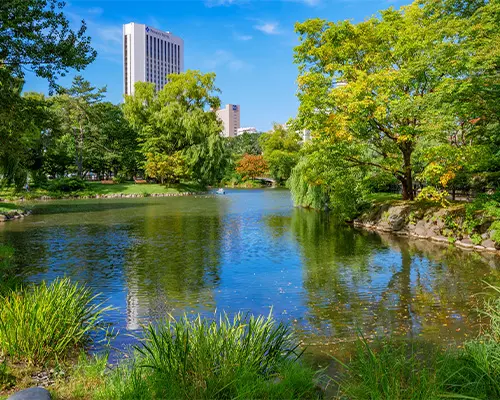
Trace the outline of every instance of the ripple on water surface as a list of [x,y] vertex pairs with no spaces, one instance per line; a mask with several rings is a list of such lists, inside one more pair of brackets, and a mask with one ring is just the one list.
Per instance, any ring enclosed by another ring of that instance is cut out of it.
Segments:
[[[335,225],[327,214],[293,208],[287,190],[229,190],[227,196],[96,200],[47,202],[34,205],[35,214],[22,221],[14,221],[0,225],[0,242],[11,244],[16,250],[16,262],[28,281],[50,280],[63,274],[85,283],[104,296],[116,309],[107,318],[121,332],[136,332],[142,322],[159,318],[169,313],[179,315],[185,312],[212,315],[214,311],[268,313],[272,307],[275,316],[291,323],[303,342],[322,350],[331,349],[334,344],[351,341],[360,329],[366,336],[388,334],[406,337],[419,337],[435,341],[460,341],[477,331],[476,294],[484,289],[483,280],[494,282],[498,261],[496,256],[471,253],[424,241],[413,241]],[[132,340],[128,335],[120,335],[118,342],[123,346]]]

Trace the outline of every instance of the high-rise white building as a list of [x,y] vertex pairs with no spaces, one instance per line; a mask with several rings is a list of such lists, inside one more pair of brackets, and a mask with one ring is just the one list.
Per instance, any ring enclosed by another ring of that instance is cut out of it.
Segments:
[[156,90],[161,89],[167,82],[166,76],[169,74],[182,72],[184,68],[184,43],[181,38],[173,35],[169,32],[161,31],[145,25],[132,22],[123,26],[124,75],[124,94],[129,95],[134,94],[134,84],[139,81],[156,83]]
[[229,104],[224,108],[216,111],[217,116],[221,119],[223,123],[224,129],[222,133],[224,137],[233,137],[237,136],[240,125],[240,106],[238,105]]

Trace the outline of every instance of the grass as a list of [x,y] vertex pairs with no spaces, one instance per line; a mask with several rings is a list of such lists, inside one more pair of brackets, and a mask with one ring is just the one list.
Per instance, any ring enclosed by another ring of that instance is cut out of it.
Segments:
[[366,201],[370,203],[382,203],[387,201],[402,200],[402,198],[401,194],[397,193],[371,193],[367,195],[366,196]]
[[[489,319],[488,327],[479,338],[466,342],[462,349],[442,349],[418,342],[402,342],[382,341],[372,346],[362,338],[357,342],[357,347],[347,364],[337,360],[341,371],[334,380],[339,389],[338,399],[366,400],[399,399],[411,400],[456,399],[500,399],[500,295],[485,302],[483,314]],[[498,295],[500,288],[491,287]]]
[[20,211],[21,209],[22,208],[18,205],[13,203],[0,202],[0,214],[7,214],[11,212]]
[[238,314],[232,320],[226,315],[221,316],[218,321],[210,321],[200,318],[190,319],[186,316],[178,320],[167,320],[156,326],[151,325],[145,328],[145,338],[143,344],[137,347],[133,361],[114,370],[105,386],[96,394],[96,398],[109,399],[178,399],[185,398],[208,399],[246,399],[251,398],[282,399],[287,398],[302,399],[315,398],[317,394],[314,382],[314,372],[299,362],[300,353],[294,343],[288,326],[278,324],[270,317],[248,317]]
[[[33,200],[46,196],[53,198],[84,197],[99,195],[108,195],[119,194],[130,195],[134,194],[146,197],[152,194],[173,194],[189,192],[197,192],[204,191],[207,189],[194,182],[188,182],[168,186],[157,184],[137,184],[133,182],[114,184],[104,184],[100,182],[88,182],[88,189],[71,192],[52,192],[48,190],[40,188],[32,188],[29,192],[23,191],[17,192],[14,188],[10,187],[0,188],[0,199],[17,200],[21,198]],[[10,203],[0,203],[1,207]]]
[[77,349],[81,349],[89,339],[90,332],[96,329],[101,322],[103,314],[110,308],[104,308],[96,301],[96,297],[86,287],[71,283],[69,279],[64,278],[56,280],[51,284],[30,285],[16,291],[9,291],[0,297],[0,354],[15,362],[25,362],[31,365],[40,365],[68,357]]

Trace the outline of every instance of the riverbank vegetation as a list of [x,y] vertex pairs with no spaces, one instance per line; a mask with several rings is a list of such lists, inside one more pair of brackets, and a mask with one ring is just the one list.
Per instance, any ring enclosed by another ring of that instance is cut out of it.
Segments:
[[[195,182],[185,182],[174,184],[162,185],[151,183],[137,183],[133,182],[113,183],[114,184],[107,183],[87,181],[76,178],[62,178],[54,181],[49,185],[43,185],[36,187],[31,187],[28,192],[24,190],[20,191],[12,187],[0,188],[0,198],[12,201],[23,200],[56,199],[75,198],[111,197],[119,195],[138,197],[146,197],[154,195],[177,195],[185,193],[198,193],[206,191],[206,186]],[[11,209],[23,209],[17,203],[0,203],[0,213],[1,215],[4,205],[6,214]]]
[[414,200],[420,187],[422,199],[440,201],[459,190],[482,192],[498,188],[499,152],[500,79],[498,75],[499,2],[461,2],[422,0],[397,9],[390,8],[361,23],[336,22],[314,19],[295,25],[301,44],[295,48],[295,61],[299,67],[299,113],[294,123],[297,129],[309,129],[313,139],[302,149],[300,161],[293,171],[289,184],[296,204],[316,208],[329,208],[351,217],[362,208],[367,194],[392,188],[396,191],[401,188],[403,200]]

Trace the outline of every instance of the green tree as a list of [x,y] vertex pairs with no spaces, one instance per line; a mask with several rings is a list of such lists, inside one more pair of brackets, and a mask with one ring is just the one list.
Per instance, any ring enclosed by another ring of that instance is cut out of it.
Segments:
[[[28,68],[39,77],[47,79],[53,88],[58,76],[64,76],[71,68],[82,70],[96,58],[96,52],[90,45],[90,37],[85,35],[86,27],[84,20],[77,31],[70,29],[69,22],[62,10],[66,3],[56,0],[3,0],[0,5],[0,51],[1,69],[18,78],[23,78],[25,69]],[[2,81],[7,77],[3,74]]]
[[292,170],[299,160],[300,140],[300,136],[292,129],[288,129],[283,126],[275,123],[273,129],[270,131],[261,135],[259,141],[263,151],[264,158],[268,166],[271,176],[280,183],[285,182],[290,176]]
[[148,153],[147,160],[144,167],[147,176],[158,180],[163,184],[164,182],[171,183],[179,183],[182,179],[186,179],[189,177],[185,162],[180,153],[178,152],[172,155]]
[[[39,101],[21,97],[25,69],[33,71],[37,76],[48,80],[53,90],[57,78],[72,69],[80,70],[93,61],[97,53],[90,47],[90,38],[85,35],[86,27],[84,21],[76,32],[70,29],[69,22],[62,12],[65,3],[55,0],[3,0],[0,4],[0,105],[0,172],[7,183],[14,183],[19,186],[25,182],[28,171],[26,157],[31,147],[25,145],[32,142],[33,125],[40,121],[32,117],[39,117]],[[26,130],[27,125],[31,128]]]
[[167,84],[155,94],[155,85],[148,83],[136,83],[134,95],[125,97],[124,113],[133,128],[137,130],[139,135],[140,151],[144,158],[150,153],[170,156],[178,152],[185,161],[190,175],[196,180],[202,183],[212,183],[220,180],[227,160],[224,141],[220,134],[222,126],[214,111],[220,106],[220,100],[217,95],[220,91],[215,86],[215,73],[206,74],[190,70],[184,73],[169,75]]
[[246,132],[242,134],[235,137],[230,137],[226,138],[228,150],[229,153],[237,158],[239,158],[245,154],[258,155],[262,154],[262,149],[259,142],[260,134],[258,133],[248,133]]
[[448,143],[452,136],[467,130],[466,134],[475,132],[474,120],[483,118],[491,102],[478,101],[484,91],[488,96],[498,99],[498,47],[494,41],[498,38],[499,2],[476,2],[466,7],[457,7],[458,2],[429,0],[415,2],[398,10],[391,8],[366,21],[356,24],[346,21],[334,23],[316,19],[295,25],[302,43],[295,49],[295,60],[299,65],[299,121],[302,126],[312,130],[317,141],[337,148],[333,154],[347,166],[376,168],[388,172],[400,181],[405,199],[414,198],[415,153],[437,144]]
[[103,98],[107,88],[102,88],[98,89],[93,86],[81,76],[76,76],[73,80],[71,88],[66,89],[62,89],[61,94],[54,99],[56,105],[56,109],[60,116],[63,128],[73,139],[77,172],[80,178],[84,176],[84,158],[89,155],[88,146],[89,142],[97,143],[95,138],[99,138],[97,127],[100,119],[96,106]]

